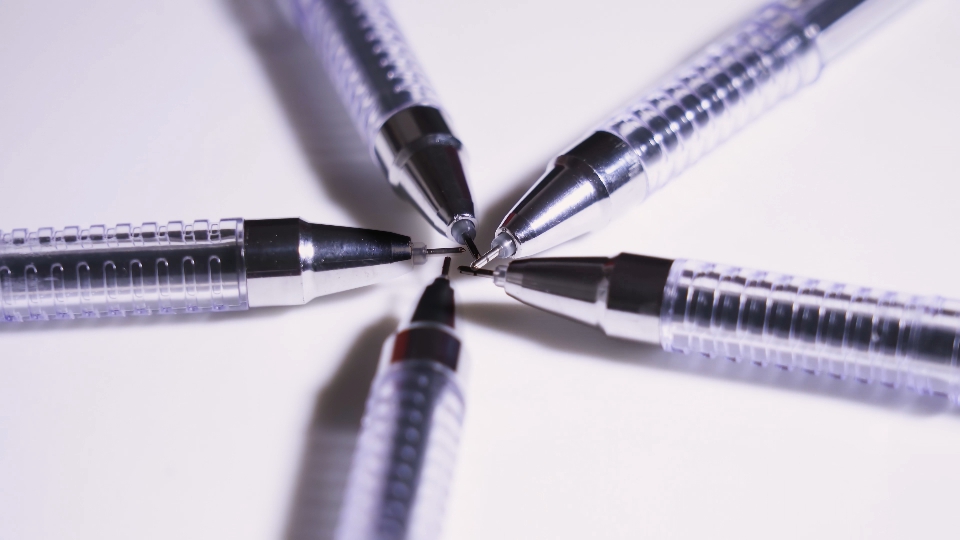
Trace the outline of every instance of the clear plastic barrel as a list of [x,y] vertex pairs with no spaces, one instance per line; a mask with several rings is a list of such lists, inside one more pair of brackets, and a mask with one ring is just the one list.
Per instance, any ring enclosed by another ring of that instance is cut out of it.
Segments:
[[816,33],[804,24],[803,10],[786,6],[804,2],[776,2],[765,7],[733,33],[709,46],[682,69],[639,98],[599,129],[620,137],[639,157],[646,173],[647,189],[641,191],[648,195],[659,189],[731,135],[763,112],[817,78],[823,65],[820,54],[815,45]]
[[243,219],[228,219],[213,223],[203,220],[187,224],[175,221],[162,225],[147,223],[137,226],[122,224],[110,228],[100,225],[88,227],[42,228],[37,230],[15,229],[9,232],[0,231],[0,320],[10,322],[18,321],[189,312],[241,310],[248,308],[243,255]]
[[782,0],[767,5],[729,34],[712,43],[676,72],[645,93],[598,129],[620,137],[639,158],[646,174],[646,189],[637,191],[647,196],[661,188],[734,133],[765,111],[817,78],[825,64],[846,50],[856,41],[911,2],[907,0]]
[[440,108],[433,90],[385,4],[379,0],[288,0],[296,22],[323,62],[357,128],[371,147],[383,123],[394,113],[405,108],[418,105]]
[[678,259],[672,266],[665,289],[661,321],[661,344],[666,350],[720,357],[864,382],[874,382],[893,387],[907,387],[922,393],[946,396],[960,403],[960,301],[934,297],[920,297],[780,274]]
[[464,411],[464,400],[457,374],[435,361],[407,361],[391,364],[375,379],[367,405],[335,536],[337,540],[393,540],[408,539],[429,540],[439,538],[449,486],[453,473]]

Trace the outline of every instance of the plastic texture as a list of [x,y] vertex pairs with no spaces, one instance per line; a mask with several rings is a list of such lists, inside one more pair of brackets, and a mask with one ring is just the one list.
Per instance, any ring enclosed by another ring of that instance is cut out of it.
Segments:
[[736,31],[708,47],[684,68],[642,96],[600,128],[621,138],[637,154],[646,173],[647,189],[639,191],[646,196],[659,189],[728,137],[769,108],[817,78],[823,63],[814,41],[815,35],[803,22],[803,10],[786,8],[784,3],[769,4]]
[[375,380],[371,390],[335,536],[337,540],[435,539],[439,537],[450,482],[452,477],[464,411],[464,400],[457,374],[436,362],[428,361],[406,361],[389,365]]
[[295,21],[323,62],[359,131],[371,147],[381,126],[395,112],[413,106],[420,105],[440,108],[434,92],[386,6],[379,0],[290,0]]
[[191,312],[241,310],[248,308],[242,255],[243,221],[237,218],[212,223],[198,220],[191,224],[174,221],[164,225],[145,223],[139,226],[121,224],[111,228],[99,224],[85,229],[78,228],[0,231],[0,319],[9,322],[18,321]]
[[666,350],[720,357],[864,382],[874,382],[893,387],[908,387],[922,393],[947,396],[956,404],[960,399],[960,301],[931,297],[919,297],[828,282],[694,261],[677,260],[673,265],[665,288],[661,322],[661,344]]

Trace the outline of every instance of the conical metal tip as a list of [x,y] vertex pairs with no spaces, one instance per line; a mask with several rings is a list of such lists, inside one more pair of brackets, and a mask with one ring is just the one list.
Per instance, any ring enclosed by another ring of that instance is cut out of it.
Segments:
[[458,268],[461,274],[465,274],[480,277],[494,277],[494,271],[485,269],[475,268],[468,266],[459,266]]
[[492,249],[486,253],[481,257],[477,258],[470,266],[473,268],[481,268],[485,266],[500,256],[501,249],[499,246]]
[[453,248],[428,248],[424,251],[426,255],[444,255],[459,254],[465,252],[465,248],[461,247],[455,247]]
[[464,235],[463,238],[464,242],[469,250],[474,259],[478,259],[480,257],[480,253],[474,241],[470,236]]
[[448,276],[452,260],[451,257],[445,257],[443,263],[441,274],[442,277],[446,277]]

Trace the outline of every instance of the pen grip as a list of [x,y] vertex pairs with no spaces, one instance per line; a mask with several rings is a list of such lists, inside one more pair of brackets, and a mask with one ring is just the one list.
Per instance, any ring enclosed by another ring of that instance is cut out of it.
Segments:
[[296,23],[321,60],[360,133],[371,147],[382,124],[395,112],[416,105],[439,107],[433,90],[385,4],[379,0],[289,0]]
[[678,259],[672,266],[665,289],[661,320],[661,344],[666,350],[720,357],[864,382],[876,382],[892,387],[908,387],[922,393],[947,396],[955,402],[960,401],[960,301],[934,297],[921,297],[767,272]]
[[28,229],[15,229],[9,232],[0,231],[0,320],[7,322],[163,313],[241,310],[247,308],[245,273],[242,256],[243,220],[229,219],[218,222],[196,221],[190,224],[175,221],[162,225],[147,223],[137,226],[122,224],[108,228],[100,224],[82,229],[78,227]]
[[817,78],[822,66],[821,56],[803,20],[804,13],[778,2],[767,6],[732,33],[710,45],[683,68],[655,86],[653,90],[642,95],[600,128],[621,138],[638,156],[646,176],[646,189],[638,191],[646,196],[661,188],[728,137],[769,108]]
[[392,364],[373,382],[353,460],[335,537],[339,540],[358,540],[374,538],[413,538],[427,540],[438,538],[455,461],[464,411],[464,403],[457,374],[434,361],[405,361]]

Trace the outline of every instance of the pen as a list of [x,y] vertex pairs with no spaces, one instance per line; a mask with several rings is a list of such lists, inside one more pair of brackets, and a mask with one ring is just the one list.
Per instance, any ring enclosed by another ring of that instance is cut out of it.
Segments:
[[447,278],[450,262],[448,257],[444,262],[442,275],[426,288],[409,323],[386,341],[377,374],[373,381],[349,475],[335,536],[336,540],[432,540],[439,536],[450,481],[452,476],[464,411],[463,383],[464,369],[460,340],[454,329],[455,309],[453,291]]
[[816,79],[822,68],[858,39],[910,0],[783,0],[767,5],[726,37],[721,38],[694,57],[693,61],[640,97],[554,160],[543,175],[503,218],[488,252],[472,265],[481,268],[497,257],[516,258],[532,255],[604,226],[631,205],[641,202],[762,112]]
[[380,0],[289,0],[297,24],[320,58],[374,159],[381,167],[392,187],[404,198],[412,203],[437,231],[458,243],[467,245],[474,257],[480,257],[474,242],[476,231],[476,216],[462,161],[462,144],[449,128],[446,117],[432,88],[386,6]]
[[921,393],[947,396],[955,403],[960,402],[960,301],[934,297],[920,297],[817,280],[688,260],[670,260],[622,253],[614,258],[537,258],[510,262],[493,271],[462,266],[461,273],[493,277],[494,283],[505,288],[507,294],[525,303],[602,329],[608,336],[658,344],[668,351],[732,359],[760,365],[913,389]]
[[156,223],[78,228],[0,231],[0,319],[8,322],[19,321],[192,312],[245,310],[249,307],[299,305],[323,295],[376,283],[405,273],[425,261],[428,255],[462,252],[463,248],[429,249],[405,236],[381,231],[313,224],[296,218],[255,220],[227,219],[212,223],[207,221]]

